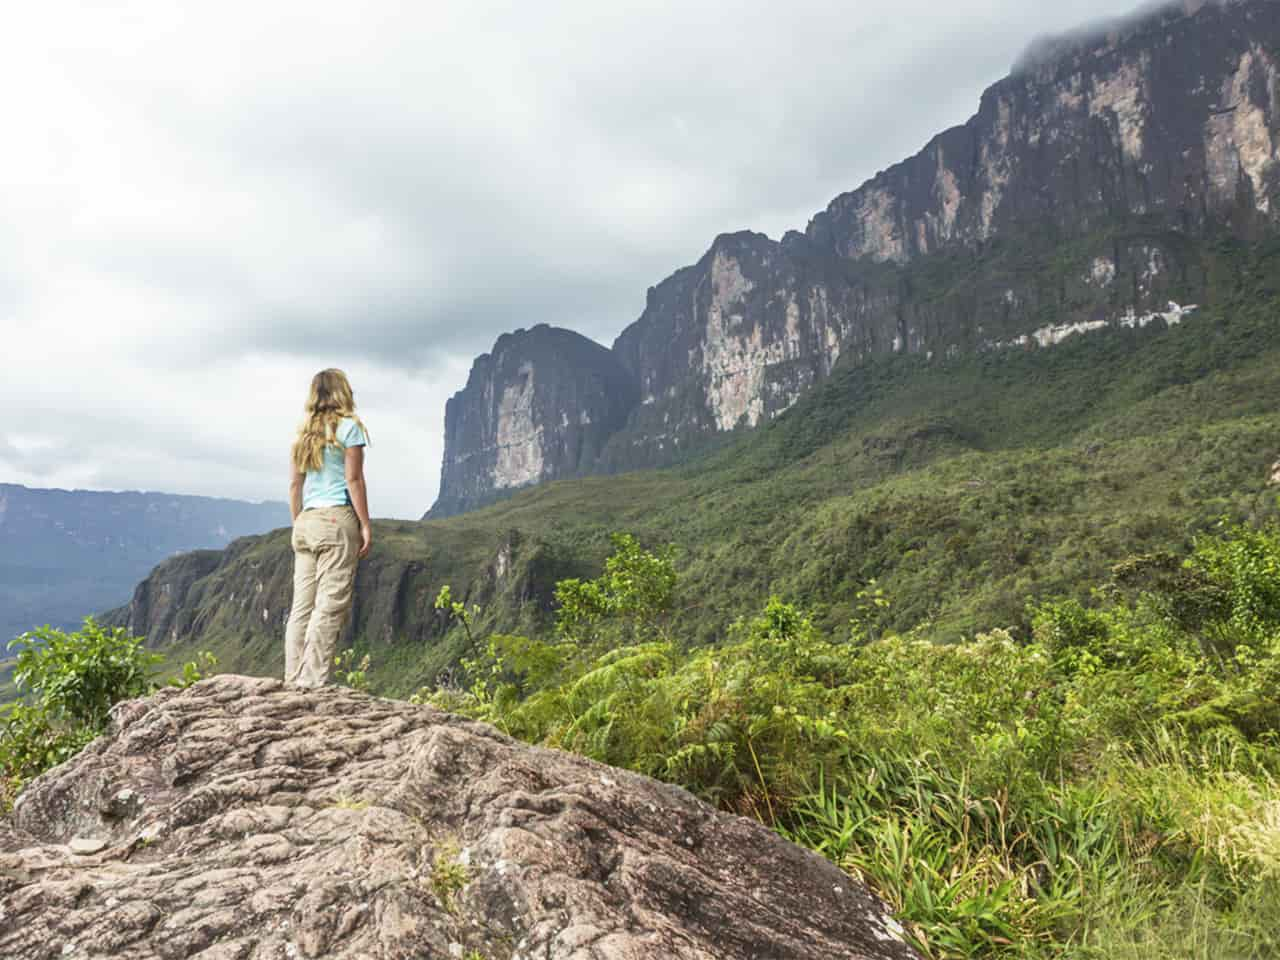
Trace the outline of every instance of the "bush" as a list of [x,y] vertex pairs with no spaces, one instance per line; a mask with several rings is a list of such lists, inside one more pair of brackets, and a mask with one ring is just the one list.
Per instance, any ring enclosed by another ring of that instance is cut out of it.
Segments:
[[[88,617],[80,631],[70,633],[46,627],[21,635],[9,647],[19,649],[13,678],[26,699],[0,711],[0,809],[8,809],[23,786],[37,775],[71,757],[105,730],[110,708],[118,702],[150,693],[156,685],[152,675],[164,658],[145,649],[142,638],[131,636],[124,628],[105,629]],[[200,676],[192,663],[183,673],[189,683]]]
[[30,690],[38,703],[53,720],[99,729],[105,725],[108,710],[117,702],[146,694],[154,688],[152,673],[163,660],[162,656],[145,650],[143,638],[131,636],[124,628],[104,629],[91,617],[86,619],[81,630],[70,634],[46,626],[22,635],[10,643],[10,647],[19,649],[14,677],[17,688]]

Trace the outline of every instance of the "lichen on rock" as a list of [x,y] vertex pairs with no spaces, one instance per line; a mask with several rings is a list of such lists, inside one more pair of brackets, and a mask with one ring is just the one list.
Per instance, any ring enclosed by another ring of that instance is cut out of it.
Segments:
[[855,880],[751,821],[719,813],[676,788],[565,753],[520,745],[486,726],[422,707],[333,688],[304,692],[271,680],[224,676],[118,706],[111,731],[72,761],[43,775],[24,792],[10,822],[0,824],[0,957],[24,960],[72,956],[222,960],[380,957],[593,960],[612,958],[910,958],[884,905]]

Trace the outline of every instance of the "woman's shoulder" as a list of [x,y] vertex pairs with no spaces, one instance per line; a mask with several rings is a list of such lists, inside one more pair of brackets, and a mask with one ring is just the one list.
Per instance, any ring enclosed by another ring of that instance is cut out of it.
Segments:
[[345,447],[366,445],[368,441],[366,433],[361,422],[353,417],[343,417],[339,422],[336,431],[336,436],[339,442]]

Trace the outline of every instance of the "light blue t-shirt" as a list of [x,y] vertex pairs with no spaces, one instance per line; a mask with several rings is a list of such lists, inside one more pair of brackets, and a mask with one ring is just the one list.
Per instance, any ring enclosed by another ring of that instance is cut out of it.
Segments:
[[365,433],[353,418],[344,418],[339,422],[335,435],[339,445],[328,445],[323,453],[324,462],[320,471],[308,471],[305,477],[303,493],[303,509],[346,505],[351,503],[345,475],[345,452],[347,448],[367,445],[367,438]]

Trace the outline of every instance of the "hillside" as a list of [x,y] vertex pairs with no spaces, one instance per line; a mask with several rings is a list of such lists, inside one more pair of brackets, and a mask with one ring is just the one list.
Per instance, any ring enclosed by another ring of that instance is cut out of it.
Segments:
[[[847,622],[858,591],[874,580],[894,601],[885,624],[948,643],[987,627],[1024,625],[1027,598],[1083,593],[1129,554],[1160,549],[1186,552],[1192,536],[1225,516],[1257,519],[1276,512],[1267,473],[1280,451],[1280,330],[1274,284],[1280,277],[1280,246],[1224,249],[1216,266],[1241,292],[1218,308],[1207,308],[1178,325],[1091,332],[1046,349],[1035,345],[952,359],[913,357],[844,367],[777,421],[676,468],[550,483],[486,509],[444,520],[376,523],[374,555],[360,569],[348,643],[371,654],[376,687],[408,693],[457,661],[461,639],[432,604],[441,585],[485,608],[488,627],[531,630],[546,622],[557,580],[597,573],[614,531],[634,532],[645,544],[674,544],[684,585],[682,632],[698,643],[718,640],[728,624],[773,592],[803,602],[826,628]],[[225,552],[180,557],[161,565],[112,619],[182,653],[208,647],[232,670],[268,673],[279,669],[291,587],[287,531],[241,541]]]
[[83,617],[127,600],[135,586],[157,563],[176,553],[204,548],[222,548],[238,537],[265,532],[288,521],[287,507],[280,503],[257,504],[223,499],[136,492],[121,493],[35,489],[0,482],[0,639],[4,642],[36,626],[47,624],[63,628],[76,625]]

